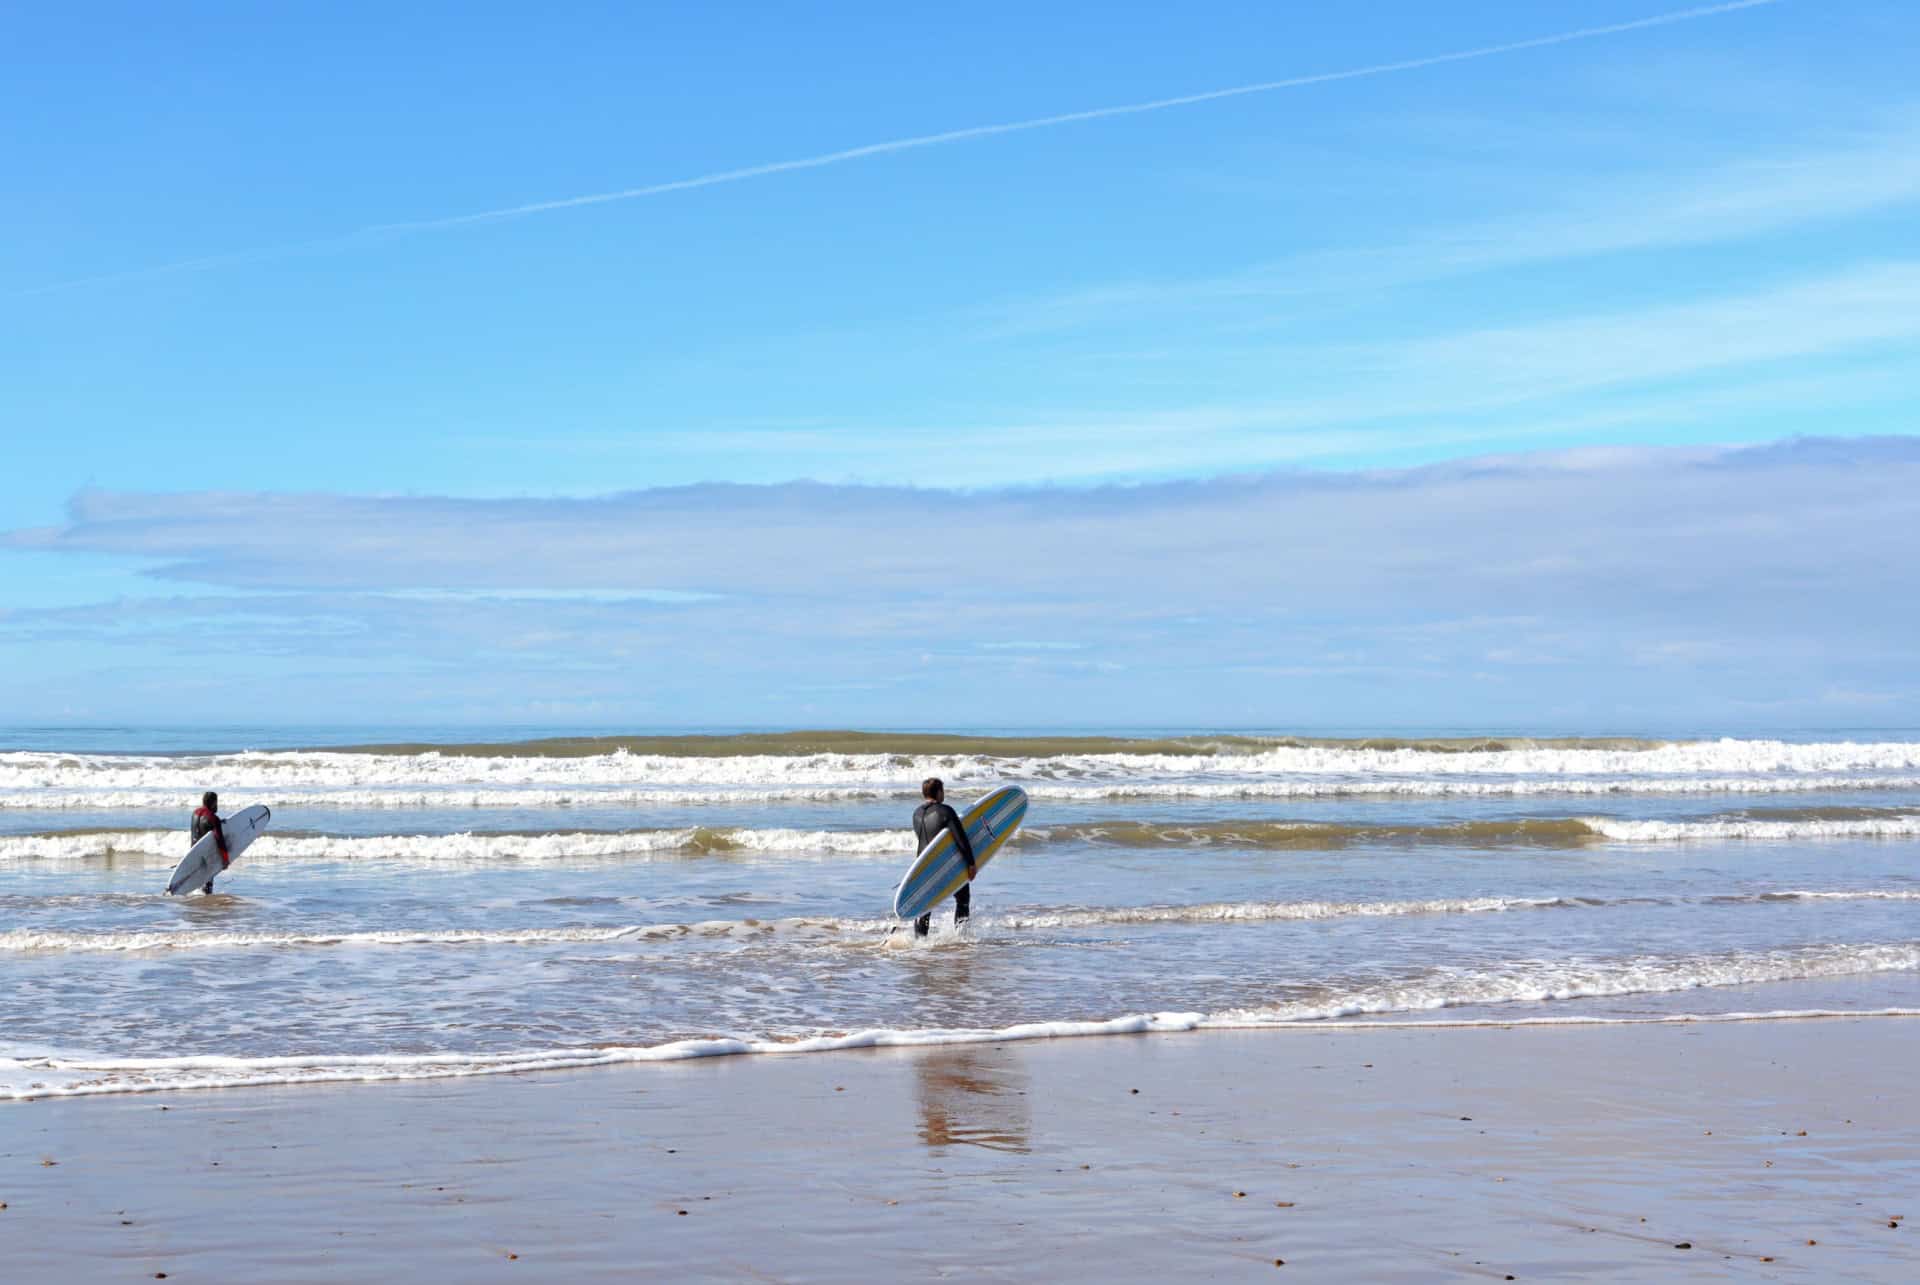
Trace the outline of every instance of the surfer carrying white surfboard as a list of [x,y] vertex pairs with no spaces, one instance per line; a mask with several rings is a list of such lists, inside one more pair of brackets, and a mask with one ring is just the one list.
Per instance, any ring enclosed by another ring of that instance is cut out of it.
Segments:
[[[945,830],[952,833],[955,845],[965,861],[970,881],[977,873],[975,855],[965,827],[957,813],[944,802],[944,784],[938,777],[929,777],[922,784],[923,803],[913,814],[913,827],[922,852]],[[961,885],[954,895],[956,928],[970,917],[970,882]],[[930,931],[932,914],[931,909],[914,921],[915,936],[927,936]]]
[[[208,833],[215,834],[222,871],[230,865],[230,856],[221,820],[217,812],[218,798],[216,791],[207,791],[203,795],[200,807],[194,811],[190,827],[192,842],[196,843]],[[204,888],[204,893],[211,894],[213,890],[213,882],[210,878]]]

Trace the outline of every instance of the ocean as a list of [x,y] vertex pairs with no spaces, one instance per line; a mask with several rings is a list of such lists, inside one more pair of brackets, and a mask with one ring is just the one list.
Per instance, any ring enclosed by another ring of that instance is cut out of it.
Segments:
[[[1803,733],[1722,738],[1296,737],[1250,733],[1028,734],[764,733],[546,738],[497,745],[450,727],[396,737],[341,729],[106,729],[0,729],[0,1098],[495,1074],[719,1055],[793,1055],[852,1047],[1314,1023],[1746,1021],[1776,1016],[1920,1010],[1920,733]],[[893,931],[889,896],[914,852],[908,821],[925,776],[943,776],[956,807],[1005,782],[1029,792],[1028,822],[975,887],[973,922],[957,932],[944,906],[928,940]],[[274,824],[205,898],[163,894],[201,791],[218,790],[223,813],[266,803]]]

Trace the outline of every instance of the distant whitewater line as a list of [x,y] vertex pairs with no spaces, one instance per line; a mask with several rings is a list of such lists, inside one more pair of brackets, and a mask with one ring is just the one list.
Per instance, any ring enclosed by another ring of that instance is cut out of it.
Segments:
[[[1583,796],[1763,795],[1821,792],[1880,792],[1920,790],[1920,775],[1906,776],[1779,776],[1622,779],[1394,780],[1141,781],[1086,785],[1052,784],[1030,779],[1020,782],[1032,800],[1084,803],[1123,800],[1264,800],[1356,798],[1477,798]],[[408,787],[317,789],[221,786],[224,807],[266,802],[280,813],[295,807],[371,810],[627,808],[642,813],[650,807],[785,803],[839,803],[918,798],[918,781],[914,785],[786,786],[735,788],[616,787],[479,789],[460,787],[421,789]],[[179,790],[12,790],[0,791],[0,809],[20,811],[183,810]],[[981,785],[950,780],[949,796],[964,803]]]
[[[789,938],[813,943],[842,940],[871,943],[900,925],[889,917],[798,916],[786,918],[536,928],[259,931],[179,929],[110,931],[0,930],[0,953],[110,954],[167,951],[404,947],[503,947],[617,943],[656,944],[687,940]],[[1650,905],[1756,905],[1832,901],[1920,901],[1920,889],[1845,889],[1760,891],[1698,895],[1682,898],[1492,897],[1350,902],[1244,902],[1018,911],[977,916],[966,931],[972,935],[1188,924],[1198,926],[1492,914]]]
[[[1894,809],[1808,809],[1809,814],[1792,820],[1733,816],[1683,821],[1631,820],[1603,817],[1527,818],[1435,824],[1383,824],[1276,821],[1105,821],[1029,827],[1012,840],[1016,848],[1040,849],[1068,845],[1153,849],[1325,850],[1367,846],[1576,847],[1607,842],[1656,843],[1920,838],[1920,812]],[[910,857],[915,846],[906,828],[853,831],[695,827],[652,830],[363,836],[266,834],[249,849],[248,862],[318,860],[480,863],[507,860],[541,862],[659,855],[749,857],[759,854],[891,859]],[[82,831],[0,837],[0,861],[153,859],[170,865],[187,846],[180,830]]]
[[9,797],[167,797],[174,804],[207,788],[281,797],[313,791],[434,790],[481,799],[512,788],[592,792],[625,789],[664,798],[691,792],[737,790],[769,797],[848,797],[850,792],[915,792],[925,775],[943,775],[952,789],[980,788],[1013,780],[1030,790],[1154,791],[1162,789],[1375,788],[1389,792],[1487,777],[1486,784],[1569,789],[1586,780],[1616,778],[1634,788],[1675,788],[1674,781],[1796,779],[1845,773],[1920,771],[1920,742],[1822,743],[1723,740],[1617,748],[1460,749],[1448,754],[1419,749],[1292,746],[1230,754],[1154,753],[1070,753],[1035,755],[844,753],[677,756],[615,751],[578,757],[272,751],[210,756],[75,755],[40,752],[0,753],[0,793]]
[[[217,1055],[152,1058],[100,1057],[82,1054],[0,1058],[0,1099],[27,1099],[210,1088],[465,1077],[675,1061],[707,1056],[796,1055],[881,1047],[911,1047],[1221,1029],[1298,1027],[1372,1015],[1418,1014],[1455,1008],[1534,1004],[1920,970],[1920,943],[1822,946],[1695,956],[1639,956],[1587,963],[1518,963],[1469,971],[1436,970],[1423,976],[1267,1006],[1214,1013],[1167,1011],[1091,1020],[1067,1017],[994,1028],[875,1028],[836,1032],[749,1036],[721,1034],[646,1045],[548,1048],[500,1052],[462,1051],[244,1057]],[[1832,1009],[1665,1015],[1656,1022],[1745,1021],[1835,1017],[1912,1018],[1920,1009],[1883,1008],[1854,1012]],[[1478,1020],[1475,1026],[1583,1020],[1583,1015],[1526,1015]],[[1599,1022],[1649,1020],[1584,1017]]]

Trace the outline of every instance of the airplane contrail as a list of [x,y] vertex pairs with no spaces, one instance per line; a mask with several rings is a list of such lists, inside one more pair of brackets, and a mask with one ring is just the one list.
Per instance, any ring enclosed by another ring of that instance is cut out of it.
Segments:
[[1729,0],[1723,3],[1677,10],[1633,20],[1410,59],[1007,122],[966,127],[878,142],[804,157],[749,166],[619,190],[532,202],[461,215],[374,225],[336,237],[199,258],[156,267],[81,279],[15,292],[15,297],[166,273],[200,270],[233,263],[334,248],[399,234],[424,232],[601,204],[643,199],[947,144],[1123,116],[1136,115],[1295,88],[1381,76],[1621,34],[1779,4],[1784,0]]
[[1578,29],[1530,39],[1333,72],[1313,74],[1141,102],[1076,111],[1012,122],[973,126],[859,146],[813,156],[740,168],[621,190],[534,202],[476,213],[375,226],[369,232],[424,231],[592,205],[645,198],[950,143],[1121,116],[1142,114],[1226,99],[1346,80],[1367,78],[1601,37],[1775,4],[1782,0],[1731,0],[1727,3],[1688,9],[1615,24]]

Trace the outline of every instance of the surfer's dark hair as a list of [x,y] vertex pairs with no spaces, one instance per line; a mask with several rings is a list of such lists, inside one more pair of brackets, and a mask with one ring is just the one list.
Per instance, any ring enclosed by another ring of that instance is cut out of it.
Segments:
[[924,798],[936,800],[942,797],[944,793],[944,785],[941,779],[937,777],[929,777],[922,782],[922,794]]
[[212,808],[217,804],[217,793],[213,791],[206,791],[202,797],[202,806]]

